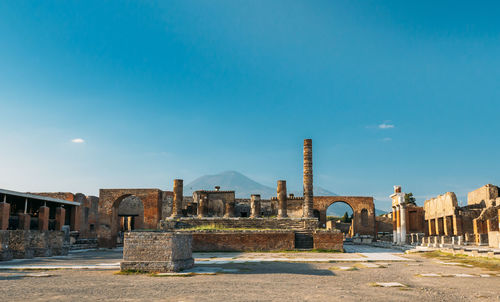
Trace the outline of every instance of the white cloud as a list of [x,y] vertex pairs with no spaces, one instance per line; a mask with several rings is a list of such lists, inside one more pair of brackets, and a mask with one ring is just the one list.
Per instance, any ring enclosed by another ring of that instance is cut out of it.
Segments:
[[80,143],[78,144],[83,143],[85,142],[84,139],[80,138],[74,138],[76,139],[72,139],[71,142],[76,143]]
[[378,125],[378,128],[381,129],[391,129],[395,127],[393,124],[381,123],[383,124]]

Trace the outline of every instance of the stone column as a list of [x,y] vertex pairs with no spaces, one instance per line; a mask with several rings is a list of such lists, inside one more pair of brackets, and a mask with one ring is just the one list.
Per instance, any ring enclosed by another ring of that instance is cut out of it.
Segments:
[[397,243],[397,229],[396,212],[396,207],[393,206],[392,209],[393,209],[392,214],[393,232],[393,243]]
[[398,244],[402,243],[401,242],[401,222],[400,218],[401,214],[400,205],[396,206],[396,242]]
[[207,197],[202,195],[199,200],[198,203],[198,210],[197,208],[198,217],[201,218],[205,217],[205,215],[206,209],[205,211],[207,201]]
[[313,173],[312,150],[312,139],[304,139],[303,156],[303,195],[304,199],[303,210],[303,217],[313,218]]
[[41,231],[46,231],[48,230],[49,220],[49,214],[50,210],[47,206],[43,206],[39,208],[38,221],[38,229]]
[[228,218],[233,217],[234,217],[234,202],[226,202],[225,205],[225,212],[224,217]]
[[55,230],[57,231],[61,231],[63,226],[65,225],[65,209],[61,207],[57,207],[56,209],[55,218]]
[[259,194],[255,194],[251,195],[251,205],[250,203],[251,209],[251,218],[258,218],[260,217],[261,207],[260,201],[261,197]]
[[181,179],[174,179],[173,192],[174,193],[173,202],[172,214],[171,217],[173,218],[177,218],[182,217],[182,211],[183,191],[183,180]]
[[70,230],[73,231],[80,231],[80,206],[72,206],[70,209]]
[[402,244],[406,244],[406,208],[405,204],[401,204],[400,207],[400,212],[401,228],[401,235],[400,243]]
[[455,236],[459,236],[463,234],[462,225],[462,217],[457,215],[453,215],[452,218],[453,227],[454,233]]
[[286,181],[284,180],[278,180],[277,184],[277,188],[278,208],[278,218],[284,218],[288,217],[287,212],[287,196]]
[[442,230],[439,225],[439,217],[437,218],[435,218],[435,235],[440,236],[438,235],[442,235]]
[[4,195],[2,204],[1,202],[0,205],[0,230],[7,230],[9,225],[10,211],[10,204],[6,202],[6,195]]

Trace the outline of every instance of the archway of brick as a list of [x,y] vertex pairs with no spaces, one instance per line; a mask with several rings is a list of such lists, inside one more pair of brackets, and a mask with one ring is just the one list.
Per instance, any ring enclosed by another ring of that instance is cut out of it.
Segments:
[[319,220],[320,226],[324,226],[326,223],[326,213],[329,206],[336,202],[343,202],[349,205],[353,211],[353,218],[352,225],[354,234],[376,236],[375,208],[374,204],[373,197],[343,196],[314,196],[313,203],[314,201],[314,209],[318,211],[320,215]]
[[[345,235],[347,237],[353,236],[350,232],[353,220],[354,212],[354,211],[351,206],[347,203],[343,201],[336,201],[327,207],[326,216],[327,214],[327,220],[331,219],[329,212],[331,210],[337,211],[337,213],[335,214],[341,215],[337,218],[342,218],[347,212],[348,218],[353,219],[350,221],[346,223],[342,221],[340,225],[337,224],[336,228],[341,230]],[[341,212],[338,208],[342,208]],[[320,218],[321,214],[318,218]],[[344,206],[347,205],[347,207]],[[337,219],[334,220],[337,221]]]
[[137,217],[138,225],[134,228],[156,229],[161,216],[161,191],[158,189],[100,189],[99,200],[99,212],[98,237],[98,241],[99,247],[104,247],[111,248],[116,247],[117,241],[117,237],[120,226],[120,221],[118,213],[120,203],[128,197],[133,196],[137,197],[141,202],[143,207],[141,212],[137,213]]

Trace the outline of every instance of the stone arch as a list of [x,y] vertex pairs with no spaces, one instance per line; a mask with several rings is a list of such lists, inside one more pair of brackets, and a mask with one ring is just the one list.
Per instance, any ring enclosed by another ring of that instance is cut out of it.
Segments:
[[99,203],[98,210],[99,214],[98,229],[98,241],[99,247],[104,247],[111,248],[116,246],[118,229],[118,212],[120,203],[126,198],[130,196],[134,196],[141,200],[143,206],[142,219],[139,217],[140,228],[149,229],[156,229],[161,218],[161,209],[162,191],[158,189],[101,189],[99,195]]
[[[343,196],[314,196],[313,203],[313,208],[319,212],[320,216],[319,220],[320,226],[324,226],[326,223],[326,212],[328,207],[335,202],[343,202],[349,205],[353,211],[353,221],[352,225],[354,234],[367,235],[376,236],[375,209],[373,197]],[[364,214],[365,219],[364,223],[361,221]]]

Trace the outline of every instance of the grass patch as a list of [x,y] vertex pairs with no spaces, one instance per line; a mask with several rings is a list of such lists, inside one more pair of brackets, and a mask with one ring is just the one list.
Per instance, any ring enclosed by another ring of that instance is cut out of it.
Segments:
[[282,231],[282,229],[260,228],[231,228],[216,224],[209,224],[211,225],[206,225],[191,227],[189,228],[179,229],[176,231]]
[[465,267],[470,267],[470,265],[488,270],[496,271],[500,271],[500,259],[483,257],[476,257],[460,254],[455,254],[447,253],[439,251],[430,251],[432,252],[427,252],[420,254],[424,257],[438,259],[444,261],[456,262],[461,264]]

